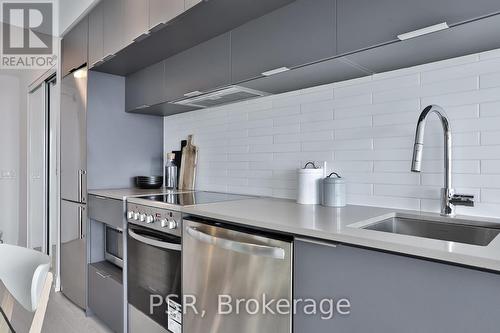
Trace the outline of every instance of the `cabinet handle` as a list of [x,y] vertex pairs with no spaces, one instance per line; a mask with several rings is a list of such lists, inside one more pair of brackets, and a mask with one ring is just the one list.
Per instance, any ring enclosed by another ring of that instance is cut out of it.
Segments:
[[133,41],[135,43],[139,42],[145,39],[150,36],[150,31],[146,31],[148,32],[145,32],[134,38]]
[[334,248],[338,247],[339,244],[337,243],[326,241],[317,240],[313,239],[305,238],[295,237],[295,240],[318,245],[326,246]]
[[149,33],[151,33],[160,29],[167,24],[163,22],[160,22],[149,29]]
[[144,104],[139,106],[138,106],[133,109],[137,110],[144,109],[150,107],[150,105]]
[[194,91],[183,94],[183,96],[188,97],[192,97],[197,96],[203,94],[201,91],[196,90]]
[[84,170],[79,170],[78,173],[78,201],[81,202],[85,202],[85,198],[83,186],[83,178],[85,174],[86,176],[86,171]]
[[79,206],[78,209],[78,225],[79,235],[79,239],[83,239],[84,238],[83,227],[83,207]]
[[449,28],[447,22],[442,22],[444,23],[441,23],[423,28],[409,32],[398,35],[397,38],[402,41],[405,40],[417,37],[435,32],[447,29]]
[[105,279],[109,278],[111,275],[112,274],[104,274],[99,271],[96,270],[96,274],[102,278]]
[[115,57],[115,54],[109,54],[105,56],[101,61],[104,62],[109,60],[114,57]]
[[287,71],[291,70],[290,69],[289,67],[284,66],[282,67],[281,67],[266,71],[261,73],[261,75],[265,76],[269,76],[281,73]]
[[92,68],[102,63],[103,61],[104,60],[99,60],[94,62],[93,62],[90,67]]

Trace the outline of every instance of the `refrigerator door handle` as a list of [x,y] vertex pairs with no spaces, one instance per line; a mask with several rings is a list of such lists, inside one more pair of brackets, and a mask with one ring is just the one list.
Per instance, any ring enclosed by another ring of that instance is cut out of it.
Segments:
[[240,242],[228,239],[213,236],[202,232],[193,227],[187,227],[186,230],[188,235],[199,241],[228,250],[244,254],[271,258],[281,260],[285,260],[285,249],[278,247],[274,247],[249,243],[244,242]]
[[86,176],[86,171],[84,170],[78,170],[78,201],[84,203],[85,201],[85,196],[83,192],[83,178],[85,174]]
[[79,239],[83,239],[84,238],[83,227],[83,207],[79,206],[78,209],[78,225]]

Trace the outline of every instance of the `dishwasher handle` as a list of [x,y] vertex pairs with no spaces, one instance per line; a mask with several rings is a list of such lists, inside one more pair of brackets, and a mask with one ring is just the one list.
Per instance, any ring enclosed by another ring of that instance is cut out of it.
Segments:
[[281,260],[285,260],[285,249],[278,247],[274,247],[249,243],[236,241],[224,238],[214,236],[204,233],[193,227],[186,227],[187,234],[197,240],[220,248],[244,254],[271,258]]

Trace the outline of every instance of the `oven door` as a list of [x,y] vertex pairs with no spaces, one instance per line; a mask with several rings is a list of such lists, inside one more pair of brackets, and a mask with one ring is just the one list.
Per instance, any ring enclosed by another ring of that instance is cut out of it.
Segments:
[[[139,311],[143,314],[142,318],[146,318],[152,320],[167,332],[177,333],[181,332],[181,255],[181,238],[176,236],[129,224],[127,246],[128,262],[128,303],[135,311]],[[134,319],[142,316],[130,316],[130,328],[145,326],[145,323],[133,323]],[[170,295],[176,295],[170,298],[167,305],[166,297]]]

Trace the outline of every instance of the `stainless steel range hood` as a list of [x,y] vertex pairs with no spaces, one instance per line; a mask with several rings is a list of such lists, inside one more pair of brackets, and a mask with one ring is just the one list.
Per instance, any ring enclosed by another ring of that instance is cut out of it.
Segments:
[[204,108],[222,105],[264,96],[269,95],[268,93],[248,88],[235,85],[230,86],[206,93],[195,92],[195,95],[191,94],[185,98],[170,102],[170,103],[179,105],[196,107],[200,108]]

